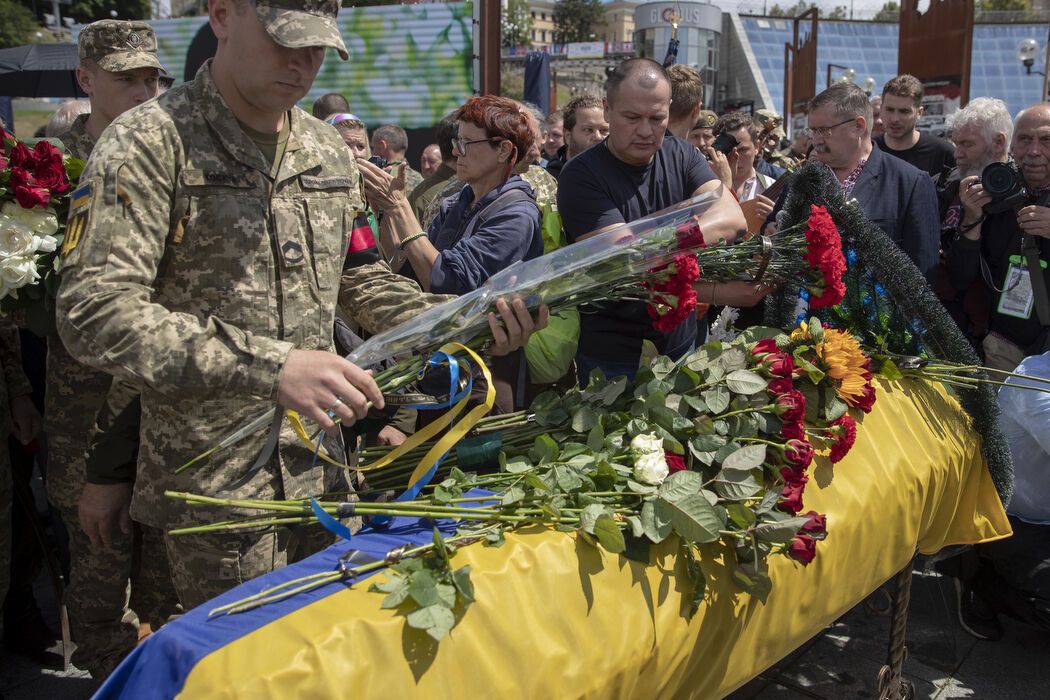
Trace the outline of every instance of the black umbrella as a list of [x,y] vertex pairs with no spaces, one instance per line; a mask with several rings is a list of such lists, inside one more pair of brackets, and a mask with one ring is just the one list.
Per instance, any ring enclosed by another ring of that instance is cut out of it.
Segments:
[[75,70],[79,62],[77,44],[34,44],[0,50],[0,95],[16,97],[86,97],[76,80]]

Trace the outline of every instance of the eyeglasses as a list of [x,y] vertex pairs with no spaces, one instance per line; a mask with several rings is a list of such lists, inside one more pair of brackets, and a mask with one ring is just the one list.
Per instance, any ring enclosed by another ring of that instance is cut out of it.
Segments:
[[844,124],[852,122],[856,119],[856,117],[852,117],[836,124],[824,127],[815,127],[810,124],[809,128],[813,133],[825,139],[829,137],[833,129]]
[[467,146],[477,143],[495,141],[495,136],[486,138],[471,140],[466,140],[462,138],[457,138],[453,140],[453,144],[460,153],[465,155]]

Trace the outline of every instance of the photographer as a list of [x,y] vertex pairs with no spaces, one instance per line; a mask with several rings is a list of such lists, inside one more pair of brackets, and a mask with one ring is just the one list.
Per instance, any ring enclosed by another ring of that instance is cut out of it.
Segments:
[[[1005,165],[992,164],[1001,169],[992,182],[986,169],[982,179],[972,175],[961,181],[959,190],[963,211],[959,238],[948,254],[948,267],[952,285],[958,290],[964,290],[974,280],[982,277],[991,290],[989,309],[989,332],[983,343],[986,365],[1011,372],[1026,355],[1039,354],[1048,349],[1048,327],[1050,323],[1050,300],[1046,297],[1050,279],[1046,267],[1050,255],[1050,103],[1041,103],[1023,110],[1016,121],[1011,147],[1022,180],[1014,193],[1002,185]],[[1041,273],[1034,279],[1028,273],[1036,266]],[[1006,193],[994,197],[989,188]]]

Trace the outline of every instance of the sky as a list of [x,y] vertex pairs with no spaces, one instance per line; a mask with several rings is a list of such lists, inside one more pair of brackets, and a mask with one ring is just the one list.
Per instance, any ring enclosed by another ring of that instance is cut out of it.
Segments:
[[[794,5],[798,0],[713,0],[711,2],[726,12],[735,8],[740,14],[761,14],[779,3],[781,7]],[[868,19],[876,13],[882,7],[886,0],[853,0],[852,5],[855,19]],[[836,6],[844,6],[848,9],[851,5],[850,0],[816,0],[817,5],[823,9],[830,10]],[[901,0],[897,0],[899,5]],[[604,0],[608,2],[613,0]]]

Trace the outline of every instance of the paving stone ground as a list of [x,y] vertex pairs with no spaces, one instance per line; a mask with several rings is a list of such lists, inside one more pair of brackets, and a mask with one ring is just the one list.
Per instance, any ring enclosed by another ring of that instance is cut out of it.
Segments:
[[[984,700],[1040,700],[1050,697],[1050,636],[1009,620],[1003,620],[1006,633],[1000,642],[977,641],[962,631],[955,618],[950,580],[917,570],[914,576],[908,628],[908,656],[903,670],[914,687],[914,697],[941,700],[968,698]],[[886,658],[889,630],[886,595],[876,593],[759,677],[729,696],[729,700],[777,700],[877,698],[876,677]],[[10,654],[0,645],[0,695],[5,700],[80,700],[89,698],[97,686],[84,671],[74,668],[62,671],[60,649],[56,644],[50,659],[52,666],[40,665],[25,657]],[[38,599],[52,624],[57,620],[57,607],[49,588],[43,582],[37,587]]]

